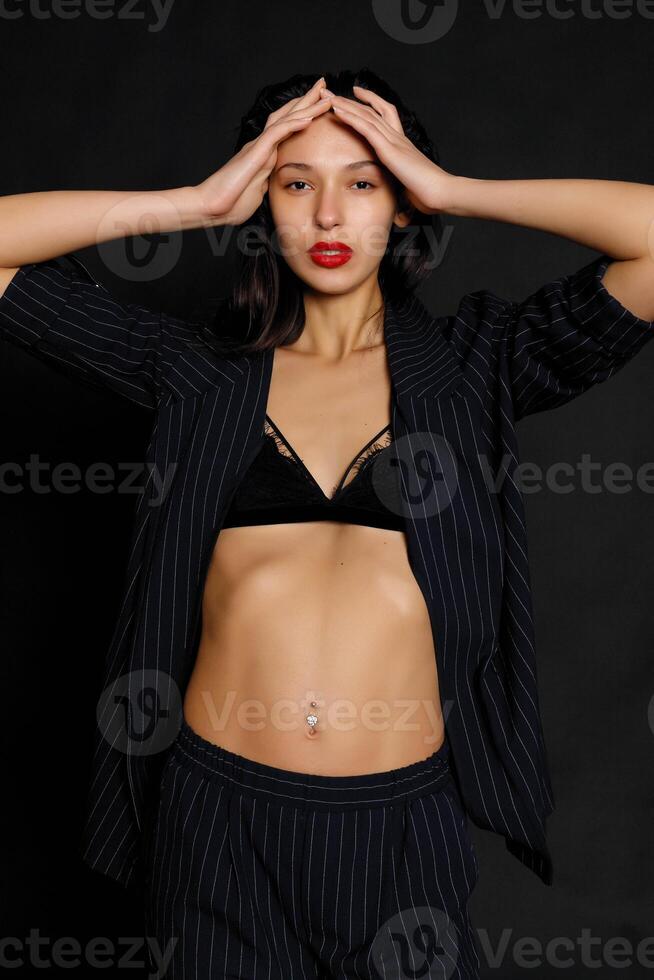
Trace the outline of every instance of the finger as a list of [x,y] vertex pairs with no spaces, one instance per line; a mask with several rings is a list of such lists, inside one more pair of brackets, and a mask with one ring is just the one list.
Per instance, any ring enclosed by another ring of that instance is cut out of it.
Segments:
[[370,115],[334,105],[334,112],[337,119],[345,124],[349,125],[363,136],[374,150],[382,166],[392,173],[396,173],[394,168],[397,164],[398,154],[402,148],[401,143],[407,139],[392,129],[378,116],[374,118]]
[[359,119],[370,124],[374,124],[387,139],[391,140],[399,136],[404,136],[403,131],[400,132],[391,126],[374,110],[371,107],[362,105],[350,99],[338,96],[334,96],[331,102],[336,115],[345,118],[345,113],[349,113],[348,122],[350,117],[355,119]]
[[272,114],[273,116],[276,114],[282,115],[290,111],[295,111],[296,109],[306,107],[319,99],[322,91],[326,86],[326,82],[324,77],[320,77],[307,91],[303,96],[290,100]]
[[331,100],[323,99],[319,99],[309,105],[300,106],[286,115],[280,117],[277,121],[272,124],[273,126],[295,118],[302,118],[306,117],[311,118],[326,112],[331,108]]
[[258,139],[252,149],[255,157],[260,159],[260,154],[270,153],[277,144],[295,131],[307,125],[316,117],[328,111],[331,107],[329,101],[323,100],[302,109],[298,109],[272,123],[268,128],[263,130]]
[[282,118],[265,130],[253,141],[243,147],[223,168],[227,184],[229,179],[240,194],[254,180],[258,180],[263,173],[271,171],[276,159],[276,150],[279,143],[284,139],[308,126],[314,117],[327,109],[327,105],[315,109],[306,110],[304,115],[293,114]]
[[343,96],[334,95],[333,99],[335,103],[337,102],[344,107],[354,111],[360,111],[378,119],[383,119],[383,117],[377,109],[373,108],[369,103],[365,104],[358,99],[354,99]]
[[269,126],[271,122],[275,122],[281,117],[299,108],[303,108],[318,100],[322,90],[326,85],[325,77],[321,77],[307,91],[303,96],[299,96],[289,100],[278,109],[272,112],[268,117],[265,128]]
[[317,109],[324,111],[323,107],[325,104],[330,105],[329,100],[321,99],[317,96],[309,102],[302,100],[298,100],[296,104],[287,103],[282,109],[277,111],[269,116],[263,131],[268,130],[270,127],[287,118],[291,118],[298,115],[310,115]]
[[237,174],[236,181],[240,193],[252,181],[259,178],[263,172],[271,173],[276,157],[277,145],[295,132],[301,131],[317,116],[329,110],[330,106],[329,100],[321,100],[301,110],[296,110],[272,123],[260,133],[256,139],[245,147],[225,166],[225,170],[233,168]]
[[388,102],[378,95],[370,90],[353,84],[353,91],[356,91],[357,98],[367,101],[382,117],[391,127],[404,134],[404,132],[397,109],[393,104]]
[[336,117],[343,122],[349,124],[366,138],[381,157],[378,148],[379,143],[384,139],[389,139],[386,135],[374,121],[368,117],[365,117],[345,107],[335,105],[333,106]]

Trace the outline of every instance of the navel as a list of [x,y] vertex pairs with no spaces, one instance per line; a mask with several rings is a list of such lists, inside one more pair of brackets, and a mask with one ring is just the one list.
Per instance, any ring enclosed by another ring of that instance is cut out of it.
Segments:
[[[304,717],[308,727],[306,731],[307,738],[315,738],[318,733],[316,729],[319,720],[317,715],[313,710]],[[310,708],[317,708],[317,702],[315,701],[310,701]]]

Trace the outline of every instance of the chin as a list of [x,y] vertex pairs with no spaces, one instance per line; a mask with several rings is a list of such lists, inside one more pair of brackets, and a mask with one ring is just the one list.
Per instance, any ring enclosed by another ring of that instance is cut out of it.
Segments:
[[342,294],[354,291],[358,287],[362,285],[371,275],[376,275],[376,269],[366,275],[362,276],[359,270],[355,276],[351,270],[346,270],[344,266],[342,269],[318,270],[317,273],[307,275],[306,271],[292,270],[303,283],[305,287],[313,292],[331,295]]

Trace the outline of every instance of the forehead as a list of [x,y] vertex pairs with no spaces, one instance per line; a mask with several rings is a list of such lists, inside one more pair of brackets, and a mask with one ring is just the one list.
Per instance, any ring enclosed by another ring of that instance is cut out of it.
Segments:
[[355,161],[372,160],[381,168],[381,162],[372,147],[366,139],[349,125],[336,118],[329,110],[325,115],[315,118],[303,131],[292,134],[278,145],[275,170],[289,162],[306,164],[316,170],[338,170]]

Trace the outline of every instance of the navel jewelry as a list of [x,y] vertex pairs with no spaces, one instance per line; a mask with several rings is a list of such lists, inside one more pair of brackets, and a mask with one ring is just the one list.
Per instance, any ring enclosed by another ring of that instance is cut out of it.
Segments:
[[[311,736],[315,736],[316,732],[315,726],[316,726],[318,722],[318,718],[315,713],[311,713],[305,716],[308,726],[309,724],[309,729],[307,735]],[[311,701],[310,704],[311,707],[317,707],[317,701]]]

